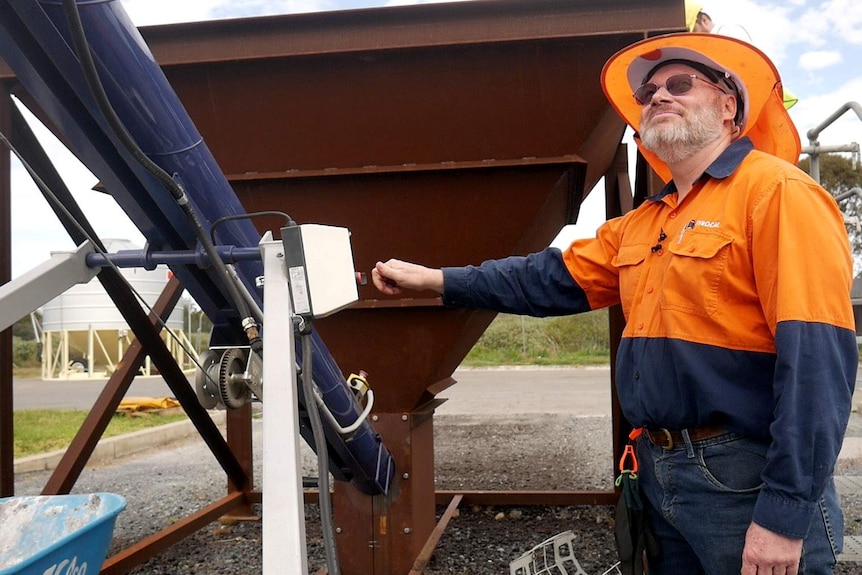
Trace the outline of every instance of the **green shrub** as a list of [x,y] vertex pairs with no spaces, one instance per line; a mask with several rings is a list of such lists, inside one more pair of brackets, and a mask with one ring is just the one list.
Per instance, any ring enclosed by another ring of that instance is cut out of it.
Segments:
[[600,310],[591,313],[548,319],[546,331],[547,336],[555,341],[557,345],[564,349],[577,350],[603,351],[607,352],[609,348],[608,315],[606,310]]
[[585,314],[552,318],[534,318],[502,314],[498,315],[467,356],[464,363],[471,366],[536,364],[541,365],[575,365],[607,363],[609,359],[608,315],[605,309]]
[[18,367],[36,367],[40,365],[38,342],[34,340],[25,340],[17,336],[13,336],[13,364]]

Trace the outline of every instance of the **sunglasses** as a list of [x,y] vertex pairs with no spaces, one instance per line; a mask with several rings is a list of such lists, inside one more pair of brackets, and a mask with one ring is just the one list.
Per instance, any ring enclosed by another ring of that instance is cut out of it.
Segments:
[[[694,74],[679,74],[668,77],[664,86],[672,96],[679,96],[687,93],[693,88],[694,80],[699,80],[727,95],[727,92],[719,86],[706,79],[700,77]],[[643,106],[652,100],[653,96],[662,86],[652,83],[645,83],[638,88],[633,95],[635,100],[639,105]]]

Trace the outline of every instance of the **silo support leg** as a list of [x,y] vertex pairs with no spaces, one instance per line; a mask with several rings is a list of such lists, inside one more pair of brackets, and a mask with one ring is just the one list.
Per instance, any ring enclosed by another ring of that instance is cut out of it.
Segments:
[[378,575],[405,574],[410,571],[435,527],[435,504],[433,442],[433,419],[430,412],[375,413],[374,425],[395,459],[397,471],[389,496],[366,496],[349,484],[336,482],[333,501],[336,541],[342,573],[346,575]]

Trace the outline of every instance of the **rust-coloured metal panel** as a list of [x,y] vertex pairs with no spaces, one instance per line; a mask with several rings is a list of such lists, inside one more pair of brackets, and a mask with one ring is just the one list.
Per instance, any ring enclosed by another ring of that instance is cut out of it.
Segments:
[[[213,48],[213,55],[189,49],[189,62],[183,63],[177,42],[162,28],[152,31],[158,58],[165,58],[165,71],[248,211],[284,210],[297,221],[340,225],[351,229],[356,268],[367,272],[378,258],[395,257],[436,265],[459,265],[543,249],[565,224],[575,222],[581,200],[611,164],[624,127],[603,97],[598,78],[604,61],[617,50],[645,35],[643,24],[661,20],[663,10],[633,2],[613,3],[619,14],[596,2],[515,2],[456,3],[406,11],[371,11],[264,19],[253,33],[242,22],[184,26],[189,36]],[[423,308],[417,312],[409,298],[382,312],[376,302],[387,299],[370,286],[360,289],[360,308],[318,323],[329,349],[344,371],[363,369],[372,374],[383,409],[409,410],[427,399],[426,388],[449,376],[491,320],[485,313]],[[275,221],[259,220],[260,230],[273,228]],[[625,18],[637,14],[637,23]]]
[[[485,166],[409,171],[388,174],[323,176],[233,182],[239,195],[249,210],[285,209],[299,222],[317,221],[345,226],[351,230],[356,269],[367,271],[385,254],[434,265],[461,264],[544,248],[577,208],[584,172],[583,162],[570,157],[551,161],[490,162]],[[377,399],[380,410],[409,410],[425,400],[424,389],[451,374],[481,334],[491,316],[482,312],[443,309],[420,299],[383,299],[371,285],[360,289],[361,303],[354,309],[317,322],[318,327],[341,368],[348,371],[363,369],[372,375],[372,384],[378,391]],[[474,315],[484,320],[477,330],[471,319]],[[416,297],[435,297],[430,292]]]
[[596,89],[604,59],[621,45],[612,38],[599,38],[588,45],[570,40],[467,45],[410,50],[321,55],[250,62],[224,62],[167,71],[170,79],[225,172],[230,175],[369,166],[392,166],[531,157],[554,157],[577,153],[607,104],[600,90],[584,90],[585,79],[591,79]]

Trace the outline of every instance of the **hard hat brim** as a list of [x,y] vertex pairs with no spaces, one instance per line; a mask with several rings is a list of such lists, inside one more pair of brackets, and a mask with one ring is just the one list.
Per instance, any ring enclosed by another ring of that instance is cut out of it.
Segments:
[[[601,80],[604,91],[609,101],[628,125],[638,132],[642,108],[632,95],[654,68],[663,62],[678,59],[694,61],[729,75],[738,88],[745,107],[739,137],[748,135],[756,148],[796,164],[801,150],[799,135],[783,104],[782,84],[776,68],[765,54],[752,45],[734,38],[712,34],[679,33],[659,36],[641,41],[619,51],[608,60],[602,71]],[[640,139],[636,134],[636,141],[643,154],[654,170],[667,182],[670,178],[670,172],[666,164],[640,144]]]

